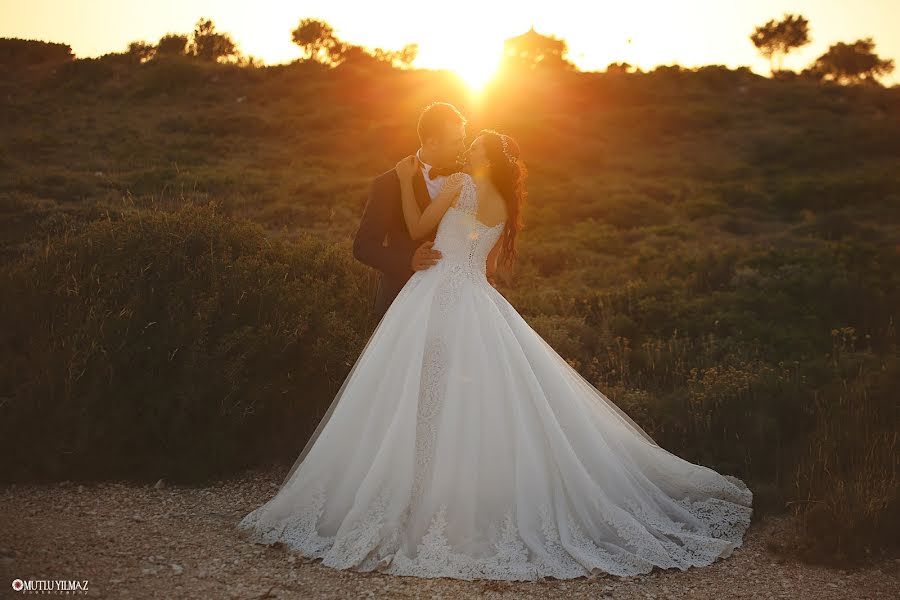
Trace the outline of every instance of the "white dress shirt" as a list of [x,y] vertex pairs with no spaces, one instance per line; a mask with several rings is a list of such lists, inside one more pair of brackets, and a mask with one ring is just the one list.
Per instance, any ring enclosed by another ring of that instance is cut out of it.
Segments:
[[424,162],[421,157],[421,147],[416,154],[418,160],[421,166],[421,168],[426,184],[431,201],[436,198],[447,176],[441,175],[437,176],[433,179],[428,178],[428,174],[433,165]]

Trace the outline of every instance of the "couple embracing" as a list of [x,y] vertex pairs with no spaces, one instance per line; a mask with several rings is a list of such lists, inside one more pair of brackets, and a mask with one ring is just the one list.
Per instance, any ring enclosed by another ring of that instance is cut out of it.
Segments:
[[419,119],[421,149],[375,179],[354,245],[354,256],[381,272],[375,307],[378,324],[319,424],[274,497],[245,516],[237,526],[258,542],[277,543],[332,568],[410,576],[532,581],[548,577],[563,579],[608,575],[629,576],[664,569],[708,565],[740,546],[751,519],[753,493],[742,480],[680,458],[657,445],[631,418],[566,362],[517,312],[489,280],[499,264],[510,264],[515,256],[516,235],[521,228],[524,168],[516,140],[494,131],[483,131],[465,148],[465,120],[451,105],[434,103]]

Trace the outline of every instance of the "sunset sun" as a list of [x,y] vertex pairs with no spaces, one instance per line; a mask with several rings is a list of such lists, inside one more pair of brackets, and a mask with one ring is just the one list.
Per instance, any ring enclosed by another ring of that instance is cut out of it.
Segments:
[[486,52],[482,53],[475,52],[463,56],[459,56],[451,68],[467,85],[473,92],[477,92],[481,91],[494,75],[497,70],[499,62],[499,52],[495,51],[490,54]]
[[430,48],[428,52],[424,52],[417,65],[424,68],[446,68],[459,76],[473,93],[479,93],[495,74],[499,66],[503,50],[503,39],[491,40],[473,41],[462,47],[452,44]]

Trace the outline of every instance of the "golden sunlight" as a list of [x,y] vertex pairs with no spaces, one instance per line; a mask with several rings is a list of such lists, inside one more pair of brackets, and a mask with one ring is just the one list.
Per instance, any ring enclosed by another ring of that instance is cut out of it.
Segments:
[[485,86],[493,77],[497,69],[497,61],[492,62],[484,59],[474,59],[471,63],[452,68],[466,83],[472,92],[481,92]]
[[420,45],[420,52],[414,64],[417,68],[434,69],[447,69],[456,73],[466,84],[473,94],[478,94],[492,78],[499,67],[503,53],[505,40],[516,27],[497,27],[496,23],[503,22],[502,15],[504,9],[485,2],[477,11],[479,18],[475,19],[463,11],[453,11],[441,17],[441,27],[430,29]]
[[450,68],[458,74],[466,83],[472,92],[479,93],[491,79],[497,71],[501,55],[499,50],[495,48],[476,49],[471,52],[456,56],[454,61],[448,61]]
[[465,46],[453,45],[432,48],[427,56],[423,56],[424,60],[416,61],[416,65],[425,68],[446,68],[456,73],[467,85],[474,94],[480,93],[495,74],[499,66],[503,47],[502,39],[496,40],[471,40]]

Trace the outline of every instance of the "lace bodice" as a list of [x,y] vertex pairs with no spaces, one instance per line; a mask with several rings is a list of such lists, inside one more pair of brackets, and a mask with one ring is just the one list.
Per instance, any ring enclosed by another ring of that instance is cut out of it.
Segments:
[[439,263],[444,268],[468,275],[479,281],[485,281],[486,258],[502,233],[505,221],[489,227],[477,219],[477,196],[475,184],[471,176],[466,173],[461,172],[450,175],[443,185],[459,188],[459,196],[454,207],[450,206],[438,226],[433,248],[440,250],[443,255]]

